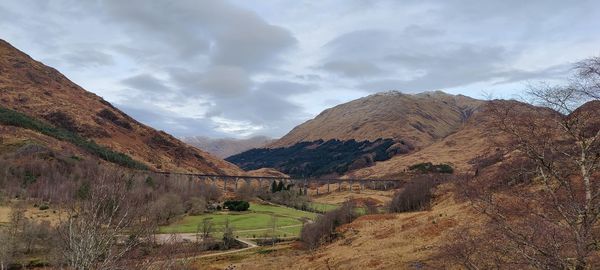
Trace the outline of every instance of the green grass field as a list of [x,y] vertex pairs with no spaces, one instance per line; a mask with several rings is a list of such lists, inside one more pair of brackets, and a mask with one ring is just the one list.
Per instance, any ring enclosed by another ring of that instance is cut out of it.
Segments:
[[195,233],[197,229],[202,223],[205,218],[211,218],[213,225],[214,236],[218,237],[222,233],[223,227],[227,219],[234,230],[235,235],[241,237],[260,237],[272,234],[272,216],[275,216],[277,227],[275,234],[280,237],[289,236],[298,236],[302,226],[301,218],[315,219],[316,214],[281,206],[266,205],[251,203],[250,209],[245,212],[230,212],[226,211],[196,216],[187,216],[171,225],[160,227],[160,233]]
[[313,209],[319,211],[325,212],[329,211],[334,210],[340,206],[338,205],[333,204],[329,204],[314,202],[310,202],[309,206]]

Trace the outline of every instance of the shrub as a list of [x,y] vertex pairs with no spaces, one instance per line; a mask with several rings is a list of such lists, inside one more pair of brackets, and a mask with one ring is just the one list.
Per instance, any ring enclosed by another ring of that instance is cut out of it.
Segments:
[[223,206],[231,211],[244,211],[248,210],[250,206],[248,202],[246,201],[231,200],[229,201],[225,201]]
[[417,171],[421,173],[445,173],[452,174],[454,170],[453,169],[450,165],[446,164],[439,164],[435,165],[430,162],[425,162],[427,163],[423,163],[415,164],[409,167],[409,170],[413,171]]
[[410,182],[400,191],[395,194],[389,205],[390,212],[408,212],[421,210],[428,207],[433,196],[432,190],[436,185],[436,181],[430,177],[419,177]]
[[39,210],[46,210],[50,208],[49,205],[45,204],[43,204],[39,206]]
[[186,212],[191,215],[199,215],[203,213],[207,210],[207,203],[205,199],[200,197],[191,197],[186,203]]
[[338,226],[352,222],[357,216],[354,204],[347,202],[340,207],[334,210],[328,212],[320,216],[312,223],[306,223],[301,230],[300,238],[307,248],[314,249],[324,243],[330,242],[332,240],[336,237],[335,230]]

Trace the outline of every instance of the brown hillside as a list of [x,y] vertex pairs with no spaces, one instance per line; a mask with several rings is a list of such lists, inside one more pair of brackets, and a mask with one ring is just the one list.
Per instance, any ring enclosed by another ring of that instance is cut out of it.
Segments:
[[528,120],[545,121],[553,112],[546,108],[538,107],[515,101],[496,100],[492,103],[486,103],[479,108],[468,121],[461,126],[458,131],[418,151],[405,155],[398,155],[386,161],[376,163],[374,166],[361,169],[349,173],[346,177],[357,178],[383,178],[396,176],[412,165],[425,162],[431,162],[435,164],[445,163],[450,165],[460,172],[474,170],[474,161],[479,158],[490,158],[495,155],[502,155],[511,151],[512,144],[506,135],[502,135],[496,128],[497,120],[493,115],[500,108],[523,114]]
[[156,170],[169,171],[215,173],[232,173],[239,174],[243,172],[234,165],[212,156],[196,148],[187,145],[164,132],[155,130],[136,121],[98,96],[85,90],[68,79],[58,71],[34,60],[5,41],[0,40],[0,105],[7,108],[21,112],[38,119],[44,120],[54,125],[77,133],[82,136],[93,140],[116,151],[124,153]]
[[468,117],[482,102],[462,95],[453,96],[439,91],[412,95],[393,91],[371,95],[326,110],[313,119],[298,126],[279,140],[269,145],[270,148],[290,146],[298,142],[335,139],[344,140],[354,139],[359,141],[366,140],[373,141],[379,138],[390,138],[396,141],[405,141],[419,148],[426,146],[457,131],[460,126]]
[[262,177],[274,177],[289,178],[289,175],[288,175],[277,170],[272,168],[263,168],[259,169],[250,171],[247,171],[247,175],[251,176]]

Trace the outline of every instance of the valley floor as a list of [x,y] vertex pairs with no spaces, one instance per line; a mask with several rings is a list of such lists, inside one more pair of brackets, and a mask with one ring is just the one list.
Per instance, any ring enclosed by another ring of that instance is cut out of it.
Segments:
[[199,269],[223,269],[228,266],[232,265],[239,269],[408,269],[443,268],[443,260],[434,260],[436,253],[453,228],[473,220],[468,203],[457,202],[451,192],[440,190],[438,197],[430,210],[410,213],[369,215],[363,216],[351,223],[339,228],[339,232],[343,235],[334,242],[324,246],[315,251],[306,251],[299,248],[297,243],[285,244],[238,253],[234,255],[207,259],[199,259],[193,264]]

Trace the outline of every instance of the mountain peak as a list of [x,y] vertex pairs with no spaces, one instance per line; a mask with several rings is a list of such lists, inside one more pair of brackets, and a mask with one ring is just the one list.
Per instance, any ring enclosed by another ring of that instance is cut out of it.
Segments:
[[390,139],[408,142],[417,147],[427,145],[438,139],[456,131],[468,117],[483,101],[461,96],[452,95],[441,91],[427,92],[416,94],[407,94],[397,91],[387,91],[374,94],[327,109],[314,118],[293,129],[293,130],[269,147],[277,147],[291,146],[298,142],[337,139],[341,140],[374,141],[378,139]]

